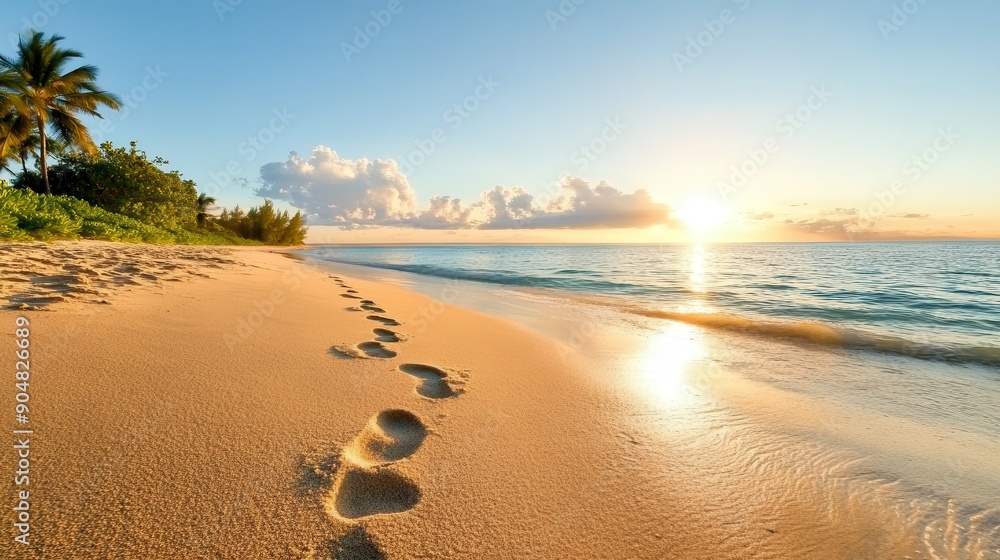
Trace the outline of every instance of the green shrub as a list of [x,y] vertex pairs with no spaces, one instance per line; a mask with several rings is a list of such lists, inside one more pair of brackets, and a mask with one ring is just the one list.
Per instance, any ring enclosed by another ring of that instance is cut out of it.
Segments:
[[290,217],[287,211],[276,212],[273,205],[272,201],[266,199],[262,206],[245,213],[238,206],[231,211],[224,209],[219,217],[214,220],[215,223],[245,238],[256,240],[268,245],[298,245],[303,244],[307,230],[300,212]]
[[[114,213],[126,215],[157,227],[193,226],[197,213],[197,195],[195,182],[183,179],[178,171],[165,171],[160,168],[170,163],[159,157],[148,159],[146,153],[137,148],[137,143],[133,141],[128,148],[117,147],[106,141],[94,155],[81,152],[72,152],[61,155],[59,163],[49,168],[49,177],[53,194],[71,196]],[[44,184],[39,174],[30,171],[17,176],[14,186],[44,193]]]
[[212,232],[204,230],[190,230],[179,226],[159,227],[147,224],[128,216],[118,214],[93,206],[82,200],[67,195],[53,196],[40,195],[30,190],[12,188],[0,180],[0,241],[19,241],[69,239],[81,238],[134,243],[217,245],[260,245],[257,241],[244,239],[230,232]]

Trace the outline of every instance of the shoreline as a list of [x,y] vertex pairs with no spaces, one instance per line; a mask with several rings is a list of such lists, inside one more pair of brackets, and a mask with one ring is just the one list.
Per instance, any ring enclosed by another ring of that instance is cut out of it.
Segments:
[[[417,273],[409,270],[317,258],[309,254],[310,248],[296,248],[292,253],[302,253],[301,258],[316,266],[342,269],[365,278],[387,280],[432,297],[461,286],[470,286],[473,292],[490,293],[500,297],[511,295],[520,302],[558,301],[560,305],[569,304],[587,311],[583,314],[596,315],[601,307],[618,316],[624,314],[656,320],[662,324],[682,322],[723,334],[732,333],[742,336],[757,337],[766,342],[783,342],[795,348],[814,349],[843,349],[915,359],[934,363],[981,368],[985,376],[995,375],[1000,367],[1000,347],[911,340],[902,336],[842,326],[815,320],[791,320],[787,318],[678,310],[666,311],[649,302],[636,304],[623,295],[602,295],[576,290],[510,284],[450,276]],[[461,300],[458,305],[523,324],[543,336],[551,337],[554,326],[561,334],[564,342],[577,342],[587,335],[578,330],[568,333],[551,321],[537,322],[531,314],[518,313],[494,297],[479,296]]]
[[[816,476],[825,471],[840,471],[838,484],[858,484],[843,500],[877,499],[911,516],[902,526],[895,520],[882,520],[893,531],[925,534],[921,546],[955,558],[966,557],[955,542],[936,542],[958,537],[939,535],[943,523],[958,523],[972,530],[963,540],[997,543],[1000,521],[994,514],[1000,501],[1000,481],[992,466],[1000,457],[1000,447],[992,436],[999,417],[988,412],[1000,395],[995,384],[995,369],[984,363],[926,360],[903,353],[862,351],[792,338],[760,336],[662,316],[632,313],[630,309],[583,297],[575,292],[484,283],[312,259],[325,269],[390,283],[431,296],[452,293],[448,301],[511,322],[552,340],[561,356],[573,355],[584,360],[583,371],[601,386],[601,390],[631,404],[621,417],[661,414],[670,407],[685,410],[671,421],[683,424],[714,409],[726,410],[740,416],[707,429],[731,429],[725,424],[750,422],[786,447],[813,446],[803,457],[782,451],[790,473],[815,460]],[[854,389],[859,384],[898,387],[884,395]],[[638,425],[633,428],[657,440],[658,427]],[[949,508],[966,509],[969,519],[953,518]],[[840,456],[841,462],[822,465],[823,455]],[[873,490],[886,484],[902,491]],[[939,414],[944,406],[954,409],[954,414]],[[726,454],[725,450],[704,450],[708,453]]]
[[[784,400],[763,383],[735,376],[724,362],[743,355],[716,342],[729,340],[689,326],[667,331],[634,324],[590,338],[585,346],[609,352],[599,363],[576,351],[561,355],[555,342],[509,322],[384,282],[315,268],[272,248],[227,248],[226,262],[202,276],[168,283],[169,278],[107,287],[109,306],[60,300],[47,311],[29,311],[37,379],[31,399],[36,400],[38,473],[36,543],[25,558],[108,553],[157,557],[184,549],[194,556],[319,558],[378,550],[390,557],[572,557],[609,558],[866,557],[914,551],[920,540],[850,486],[842,476],[853,460],[787,437],[755,420],[755,409],[809,416],[814,409]],[[85,243],[52,245],[64,260],[107,246]],[[687,370],[679,379],[652,378],[665,362]],[[193,251],[171,247],[161,260],[183,265]],[[847,438],[853,424],[830,425],[823,425]],[[0,553],[25,553],[1,540]],[[838,493],[864,501],[854,510]],[[387,326],[369,316],[392,318],[401,325]],[[880,486],[881,499],[890,500],[894,488]],[[1,315],[12,323],[19,311],[6,309]],[[381,329],[397,332],[401,341],[393,343]],[[13,488],[9,481],[2,496],[10,503]],[[352,311],[364,304],[381,310]],[[786,478],[799,468],[801,481]],[[0,400],[13,407],[9,391]],[[648,355],[655,346],[670,351]],[[335,348],[357,351],[337,356]]]

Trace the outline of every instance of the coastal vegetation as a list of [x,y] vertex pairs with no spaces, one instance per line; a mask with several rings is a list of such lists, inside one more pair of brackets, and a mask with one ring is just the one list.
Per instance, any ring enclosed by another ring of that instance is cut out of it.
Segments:
[[255,245],[260,243],[240,236],[225,229],[189,228],[177,225],[155,226],[125,215],[108,211],[78,198],[66,195],[46,195],[37,193],[29,189],[17,189],[0,180],[0,241],[50,241],[62,239],[91,239],[124,242],[166,244],[237,245]]
[[0,170],[11,174],[12,181],[0,181],[0,240],[100,239],[129,242],[200,244],[260,244],[293,245],[303,243],[307,231],[302,214],[276,210],[270,200],[246,212],[237,207],[216,217],[212,214],[217,198],[197,191],[197,185],[174,170],[165,170],[168,161],[160,157],[149,158],[134,140],[129,147],[117,147],[108,141],[96,146],[81,117],[103,118],[102,110],[118,110],[121,103],[116,95],[102,90],[97,83],[98,69],[91,65],[74,66],[74,61],[84,56],[78,51],[61,47],[64,37],[31,31],[21,37],[12,56],[0,55]]
[[277,212],[270,200],[266,200],[260,208],[252,208],[245,214],[238,206],[231,212],[224,209],[215,222],[227,230],[235,232],[245,239],[252,239],[268,245],[297,245],[303,243],[305,232],[303,225],[303,220],[299,212],[290,217],[287,211]]

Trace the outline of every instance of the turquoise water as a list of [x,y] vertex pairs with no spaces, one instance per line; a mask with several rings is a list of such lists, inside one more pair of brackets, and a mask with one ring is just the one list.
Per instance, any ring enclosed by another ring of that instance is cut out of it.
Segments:
[[919,358],[978,362],[1000,367],[1000,243],[990,242],[947,243],[866,243],[679,245],[403,246],[323,247],[308,251],[318,259],[441,277],[526,288],[554,290],[576,298],[600,298],[600,303],[651,317],[691,322],[768,336],[805,338],[819,342],[904,354]]

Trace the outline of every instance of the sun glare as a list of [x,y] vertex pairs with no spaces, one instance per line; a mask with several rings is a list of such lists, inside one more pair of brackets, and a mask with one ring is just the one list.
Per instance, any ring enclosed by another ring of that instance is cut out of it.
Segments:
[[658,401],[674,404],[680,404],[689,401],[692,391],[688,383],[693,364],[705,358],[705,351],[699,332],[694,327],[681,323],[673,323],[651,339],[649,347],[641,367],[644,390]]
[[715,229],[725,221],[726,213],[725,208],[717,202],[708,198],[692,198],[681,204],[675,214],[687,229],[697,234],[705,234]]

